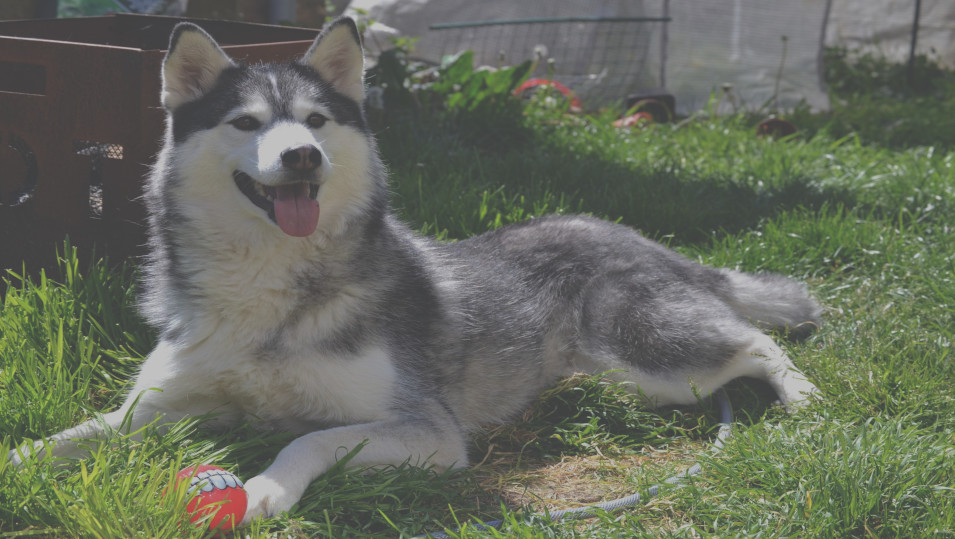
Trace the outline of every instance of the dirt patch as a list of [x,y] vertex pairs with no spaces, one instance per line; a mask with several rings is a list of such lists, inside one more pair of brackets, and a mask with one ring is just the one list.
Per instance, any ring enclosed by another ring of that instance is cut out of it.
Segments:
[[516,452],[495,452],[493,446],[484,461],[472,467],[474,475],[484,490],[497,497],[512,509],[530,506],[539,511],[564,509],[589,505],[622,498],[663,480],[695,463],[695,456],[706,449],[706,443],[688,440],[684,443],[671,444],[660,448],[648,448],[641,454],[568,456],[528,460]]

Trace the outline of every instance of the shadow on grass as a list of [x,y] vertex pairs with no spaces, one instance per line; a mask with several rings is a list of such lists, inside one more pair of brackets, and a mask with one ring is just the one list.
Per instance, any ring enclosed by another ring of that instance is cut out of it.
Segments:
[[[725,164],[734,157],[716,147],[697,152],[691,159],[717,161],[721,164],[696,175],[680,165],[679,137],[670,130],[668,140],[642,137],[640,142],[621,142],[622,134],[600,126],[529,126],[527,120],[519,118],[441,120],[421,113],[390,118],[386,127],[379,130],[381,152],[392,171],[396,206],[407,221],[424,232],[456,240],[513,222],[548,213],[587,213],[628,224],[652,237],[673,236],[679,244],[703,241],[715,231],[737,232],[785,211],[801,207],[814,209],[830,203],[854,207],[857,198],[847,189],[829,186],[778,164],[761,176],[760,170],[735,170]],[[780,149],[769,148],[763,151],[787,152],[784,142],[778,142]],[[638,145],[644,142],[658,148],[645,151]],[[639,153],[628,155],[628,148],[641,148]]]

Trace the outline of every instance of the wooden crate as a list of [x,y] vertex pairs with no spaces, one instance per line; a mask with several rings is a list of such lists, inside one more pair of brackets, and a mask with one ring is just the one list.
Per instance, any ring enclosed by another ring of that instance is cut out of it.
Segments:
[[[53,259],[54,246],[68,234],[75,245],[97,245],[97,251],[116,259],[137,253],[144,240],[144,210],[140,201],[143,179],[158,150],[165,116],[160,106],[160,69],[172,28],[183,18],[119,14],[93,18],[7,21],[0,22],[0,268],[19,268],[23,262],[45,264]],[[222,21],[192,20],[208,31],[231,57],[248,62],[286,60],[303,54],[317,34],[316,30]]]

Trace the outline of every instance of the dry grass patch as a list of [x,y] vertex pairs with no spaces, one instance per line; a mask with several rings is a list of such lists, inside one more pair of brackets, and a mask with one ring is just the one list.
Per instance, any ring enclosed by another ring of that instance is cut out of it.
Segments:
[[624,448],[615,448],[612,452],[589,455],[561,455],[530,458],[521,451],[498,451],[492,446],[482,462],[472,468],[472,472],[481,489],[513,509],[531,506],[538,511],[550,511],[591,505],[624,497],[652,486],[693,465],[698,454],[707,450],[707,443],[695,440],[679,440],[660,447],[626,448],[630,453],[624,453]]

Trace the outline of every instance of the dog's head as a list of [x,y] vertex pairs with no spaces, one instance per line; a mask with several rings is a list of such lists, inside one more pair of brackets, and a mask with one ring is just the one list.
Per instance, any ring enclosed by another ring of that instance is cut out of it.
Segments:
[[377,187],[377,157],[363,117],[363,57],[358,30],[352,19],[342,18],[328,25],[301,60],[283,64],[242,65],[230,59],[210,36],[197,26],[183,22],[175,28],[162,69],[162,103],[168,114],[167,139],[160,159],[161,181],[173,184],[160,187],[178,208],[181,217],[213,230],[222,229],[299,237],[312,236],[318,229],[324,236],[332,235],[369,203]]

